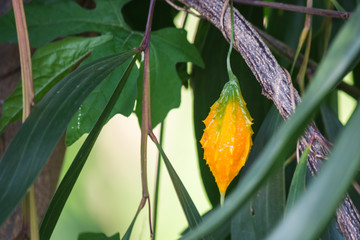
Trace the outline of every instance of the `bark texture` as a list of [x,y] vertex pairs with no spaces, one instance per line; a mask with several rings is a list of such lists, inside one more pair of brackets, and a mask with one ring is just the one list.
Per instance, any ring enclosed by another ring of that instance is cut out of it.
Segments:
[[[273,101],[283,118],[287,120],[301,99],[297,91],[293,86],[291,79],[286,70],[280,66],[273,55],[255,30],[235,8],[234,11],[234,43],[233,47],[241,54],[262,87],[262,94]],[[224,4],[224,0],[178,0],[187,6],[196,10],[206,19],[219,29],[227,40],[229,41],[231,34],[230,13],[229,6],[226,11],[222,20],[222,13]],[[314,123],[311,123],[300,140],[299,146],[301,153],[312,139],[313,142],[308,160],[308,167],[314,176],[318,172],[328,152],[328,143],[318,130]],[[336,214],[339,231],[343,234],[346,239],[360,239],[360,217],[358,211],[352,202],[348,195],[346,195],[343,202],[338,209]]]

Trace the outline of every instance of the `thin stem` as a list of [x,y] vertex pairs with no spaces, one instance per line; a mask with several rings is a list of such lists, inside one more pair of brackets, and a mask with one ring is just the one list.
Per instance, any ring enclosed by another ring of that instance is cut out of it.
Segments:
[[[31,53],[29,41],[25,14],[22,0],[13,0],[12,2],[14,11],[17,33],[19,49],[21,70],[22,82],[23,108],[22,121],[24,122],[30,114],[32,104],[35,93],[34,94],[32,71]],[[31,187],[23,200],[22,208],[23,214],[23,230],[27,236],[30,230],[30,240],[38,240],[39,238],[38,223],[36,206],[34,186]]]
[[[306,13],[304,26],[300,36],[298,46],[296,52],[295,58],[294,58],[292,66],[290,72],[290,76],[291,74],[292,76],[295,65],[297,59],[300,52],[302,48],[303,44],[308,36],[308,34],[311,28],[312,19],[312,15]],[[307,2],[307,6],[308,8],[312,8],[313,3],[312,0],[308,0]],[[299,83],[300,87],[303,88],[302,83]],[[302,66],[304,64],[303,62]],[[301,90],[303,90],[302,88]],[[307,66],[307,63],[306,64]]]
[[[159,192],[160,180],[161,162],[161,156],[160,152],[159,152],[157,164],[157,170],[156,181],[155,190],[154,209],[154,218],[153,223],[154,221],[153,236],[153,240],[157,239],[156,238],[156,232],[157,222],[158,210]],[[165,127],[164,120],[161,124],[160,135],[160,146],[163,146],[163,142],[164,136],[163,138],[164,132],[164,125]]]
[[146,28],[142,42],[141,46],[138,48],[140,51],[144,51],[144,65],[143,80],[142,103],[142,110],[141,133],[141,171],[142,193],[142,200],[140,204],[139,208],[143,208],[147,200],[149,204],[149,222],[151,238],[153,236],[152,225],[151,210],[149,194],[147,176],[147,142],[148,130],[151,129],[151,125],[150,92],[150,41],[152,20],[154,11],[155,0],[151,0],[149,10]]
[[25,14],[22,0],[14,0],[12,1],[14,12],[18,39],[20,59],[21,70],[22,82],[23,104],[23,122],[29,116],[31,107],[35,93],[34,93],[32,71],[31,54],[29,41]]
[[220,206],[222,207],[224,205],[225,197],[225,193],[220,193]]
[[150,43],[151,28],[153,15],[154,11],[155,3],[156,0],[150,0],[150,5],[148,15],[147,23],[146,28],[142,41],[140,48],[142,48],[141,51],[144,51],[146,47],[147,48],[149,47]]
[[[230,43],[228,52],[227,57],[227,70],[229,74],[232,73],[231,69],[230,58],[232,50],[233,43],[234,39],[234,31],[233,14],[233,1],[231,1],[230,12],[231,28],[231,32]],[[224,2],[224,7],[226,10],[228,3],[229,5],[229,0],[228,0]],[[225,13],[225,10],[224,11]]]
[[255,0],[234,0],[235,3],[263,7],[267,7],[289,11],[298,12],[314,15],[316,15],[335,18],[347,19],[351,16],[351,12],[341,12],[330,10],[314,8],[309,8],[307,7],[294,5],[275,2],[271,2]]

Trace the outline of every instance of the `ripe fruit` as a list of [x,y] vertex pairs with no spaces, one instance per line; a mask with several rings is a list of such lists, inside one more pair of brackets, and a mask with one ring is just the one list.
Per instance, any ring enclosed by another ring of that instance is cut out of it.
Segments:
[[253,131],[251,127],[252,123],[252,119],[246,107],[246,104],[242,96],[237,80],[232,80],[225,84],[219,99],[213,105],[208,116],[204,121],[206,126],[201,141],[200,141],[204,150],[204,158],[209,166],[214,176],[220,192],[223,197],[229,184],[239,172],[244,165],[246,161],[252,145],[252,137]]

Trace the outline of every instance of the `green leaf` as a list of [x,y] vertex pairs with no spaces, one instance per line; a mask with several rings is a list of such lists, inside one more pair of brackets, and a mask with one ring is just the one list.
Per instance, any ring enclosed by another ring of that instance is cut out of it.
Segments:
[[168,172],[173,184],[175,190],[180,202],[184,212],[189,225],[190,229],[194,229],[202,220],[198,211],[186,189],[180,179],[175,170],[172,166],[169,160],[163,150],[161,146],[158,142],[154,142],[158,149],[161,155]]
[[109,237],[108,237],[103,233],[95,233],[87,232],[85,233],[81,233],[78,238],[78,240],[120,240],[120,234],[118,233],[115,234]]
[[[167,28],[152,33],[151,38],[151,48],[150,53],[151,57],[150,62],[151,85],[150,89],[151,93],[151,114],[152,126],[154,127],[163,120],[171,109],[179,107],[182,82],[176,71],[176,63],[183,62],[191,62],[201,67],[205,66],[202,59],[196,48],[186,40],[186,31],[172,28]],[[135,112],[139,120],[141,119],[142,97],[142,81],[138,83],[138,95],[136,108]]]
[[[117,1],[119,0],[96,1],[96,8],[92,10],[85,9],[75,2],[76,1],[53,1],[49,2],[37,1],[33,1],[25,5],[30,41],[33,46],[40,46],[58,37],[92,31],[98,32],[103,35],[111,33],[114,39],[99,47],[94,49],[92,56],[84,62],[86,63],[107,56],[131,49],[139,44],[143,34],[134,31],[129,28],[122,17],[121,9],[129,0]],[[114,88],[124,72],[126,68],[122,67],[113,72],[89,97],[84,103],[72,120],[67,131],[66,144],[70,145],[74,142],[81,136],[91,130],[110,97]],[[128,84],[109,118],[118,113],[128,116],[133,110],[136,97],[136,82],[132,80],[138,76],[135,70],[130,77]],[[0,41],[16,41],[16,32],[12,12],[0,18],[0,31],[5,34],[0,35]]]
[[[116,88],[118,81],[122,76],[126,70],[127,64],[124,64],[111,73],[87,98],[83,103],[72,119],[67,129],[66,141],[66,145],[71,145],[85,133],[89,133],[94,126],[97,118],[98,119],[111,96],[114,88]],[[129,77],[129,81],[125,84],[124,90],[109,116],[107,121],[116,114],[120,113],[128,117],[132,112],[134,107],[136,96],[136,80],[139,73],[138,68],[134,68]],[[89,60],[95,60],[101,57],[107,56],[111,54],[112,50],[109,51],[108,46],[104,46],[95,50]]]
[[[57,38],[89,31],[97,31],[103,34],[116,29],[125,40],[127,36],[137,35],[141,35],[132,31],[126,24],[121,14],[121,8],[130,0],[124,0],[120,1],[114,0],[100,1],[102,0],[96,0],[96,8],[92,10],[84,9],[74,1],[64,0],[66,1],[55,1],[50,2],[40,1],[33,1],[24,5],[27,21],[30,42],[33,47],[39,47]],[[0,41],[17,42],[17,37],[13,12],[11,11],[0,18]]]
[[339,137],[333,148],[328,160],[316,178],[308,188],[308,191],[306,192],[274,231],[268,239],[292,239],[297,240],[316,239],[322,232],[333,216],[347,190],[356,174],[357,170],[360,166],[360,153],[358,144],[360,141],[360,129],[359,125],[360,113],[360,103],[345,128]]
[[[269,233],[278,221],[282,218],[284,210],[285,202],[284,177],[284,169],[280,168],[265,182],[260,189],[238,212],[232,219],[231,228],[231,236],[235,239],[262,239]],[[262,124],[254,141],[254,143],[248,159],[243,170],[242,175],[246,175],[249,169],[263,149],[266,144],[284,121],[274,106],[272,107]]]
[[132,61],[128,66],[126,71],[122,77],[120,81],[116,87],[110,99],[89,135],[86,139],[84,143],[76,156],[69,169],[61,182],[58,188],[49,205],[41,224],[40,229],[40,238],[43,240],[50,239],[52,233],[54,229],[65,204],[75,184],[82,169],[85,164],[88,157],[102,128],[105,124],[111,112],[124,88],[135,63],[137,57],[134,57]]
[[306,147],[299,161],[299,163],[297,167],[296,168],[291,184],[288,197],[285,211],[288,212],[295,204],[305,191],[306,183],[307,162],[308,157],[310,149],[310,145]]
[[[110,40],[112,38],[111,34],[102,36],[90,38],[70,37],[56,42],[50,43],[38,49],[34,54],[32,58],[32,64],[34,84],[35,96],[34,103],[38,103],[49,90],[59,81],[70,72],[75,65],[77,63],[93,50],[93,48]],[[22,112],[22,92],[21,81],[10,97],[4,101],[2,116],[0,120],[0,133],[4,130],[9,123],[17,120],[21,120]]]
[[104,78],[136,53],[136,49],[104,58],[80,67],[61,81],[54,87],[47,94],[33,109],[30,115],[18,132],[9,146],[0,163],[0,205],[0,226],[16,207],[26,193],[27,189],[31,186],[45,164],[71,119],[73,115],[87,96]]
[[249,201],[243,205],[233,217],[231,221],[231,239],[241,240],[242,239],[246,240],[251,239],[257,239],[256,235],[255,224],[253,219],[251,202]]
[[[172,109],[179,106],[180,100],[181,81],[176,72],[175,66],[177,62],[192,62],[201,66],[203,63],[195,47],[186,40],[186,32],[182,30],[171,28],[167,28],[152,33],[150,46],[151,50],[150,54],[151,58],[150,62],[151,66],[151,106],[152,126],[154,127],[165,118],[168,112]],[[85,133],[89,132],[95,123],[94,119],[97,119],[111,94],[111,91],[124,70],[123,68],[119,68],[108,77],[89,97],[81,107],[72,120],[68,128],[67,133],[66,144],[70,145]],[[124,94],[120,97],[119,102],[115,107],[109,118],[118,113],[128,116],[132,113],[137,94],[137,103],[135,111],[140,121],[141,117],[142,91],[142,81],[136,86],[134,79],[138,77],[138,73],[134,72],[130,77],[131,79],[125,87]],[[117,46],[108,44],[107,46],[102,46],[102,49],[94,49],[93,58],[105,55],[117,48]],[[115,32],[113,38],[120,42],[124,40],[118,38]]]
[[[306,125],[310,120],[313,113],[327,95],[336,85],[339,82],[349,66],[358,59],[355,59],[360,50],[360,5],[352,16],[352,17],[344,26],[333,43],[323,61],[319,66],[313,80],[306,91],[302,101],[298,106],[294,114],[286,123],[282,125],[278,132],[272,137],[259,157],[231,195],[230,195],[222,208],[218,208],[214,211],[195,229],[186,234],[183,239],[197,239],[216,230],[220,226],[228,220],[250,197],[260,186],[264,179],[269,176],[272,171],[281,165],[281,160],[288,154],[290,149],[294,146],[297,139]],[[336,191],[338,197],[343,197],[342,192]],[[321,225],[313,224],[313,227]],[[338,182],[343,182],[339,178]],[[341,166],[346,164],[342,162]],[[311,210],[314,214],[315,210]],[[301,230],[305,232],[308,230]]]
[[135,215],[131,223],[122,239],[123,240],[129,240],[132,232],[132,230],[137,218],[140,211],[141,210],[138,210]]
[[321,112],[322,120],[325,127],[326,132],[328,137],[330,141],[334,142],[338,134],[342,131],[343,127],[342,123],[340,121],[336,115],[329,106],[325,105],[324,105],[320,107]]
[[337,222],[336,221],[335,216],[334,218],[331,222],[329,226],[324,232],[324,233],[321,237],[321,239],[326,240],[345,240],[344,236],[343,236],[339,233],[338,226]]
[[[101,1],[97,0],[95,9],[89,10],[81,7],[73,1],[54,1],[48,2],[34,1],[24,6],[27,14],[30,41],[33,46],[39,46],[58,37],[90,31],[95,31],[101,34],[111,33],[114,39],[95,49],[88,61],[131,49],[141,43],[142,34],[129,28],[122,17],[121,9],[129,0],[120,1],[116,0]],[[163,120],[171,109],[179,106],[180,100],[181,81],[176,73],[175,65],[179,62],[192,62],[201,66],[202,62],[201,58],[194,47],[186,39],[186,33],[181,30],[171,28],[160,30],[152,33],[151,42],[151,74],[152,122],[154,127]],[[91,94],[71,121],[67,131],[66,144],[70,145],[83,135],[91,130],[111,95],[113,89],[125,70],[121,67],[112,74]],[[133,110],[137,92],[134,80],[138,74],[134,72],[130,78],[128,84],[109,118],[118,113],[129,116]],[[0,41],[16,41],[16,31],[12,12],[0,18]],[[141,106],[137,105],[137,111]]]

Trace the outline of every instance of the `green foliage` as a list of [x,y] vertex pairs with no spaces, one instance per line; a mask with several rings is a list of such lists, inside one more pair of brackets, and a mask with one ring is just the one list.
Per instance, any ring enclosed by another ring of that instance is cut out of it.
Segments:
[[[279,168],[262,186],[252,198],[242,206],[232,218],[231,221],[231,236],[237,239],[261,239],[268,235],[284,214],[285,199],[284,184],[284,168]],[[267,143],[284,121],[274,106],[269,112],[263,122],[254,141],[251,153],[242,173],[243,176],[246,176],[247,172]]]
[[293,176],[293,180],[292,180],[290,188],[286,206],[286,212],[288,212],[291,207],[295,205],[296,202],[304,192],[305,191],[306,183],[307,162],[308,157],[310,149],[309,145],[304,151],[299,161],[299,163],[297,167]]
[[0,190],[3,194],[0,197],[0,224],[2,224],[15,208],[25,194],[27,190],[34,182],[65,130],[72,117],[82,102],[88,95],[107,75],[134,55],[137,51],[133,50],[119,54],[99,59],[96,61],[85,65],[70,74],[49,91],[47,95],[34,107],[30,115],[9,146],[0,163]]
[[119,233],[117,233],[109,237],[102,233],[81,233],[78,238],[78,240],[120,240],[120,236]]
[[[152,70],[151,75],[151,85],[150,89],[151,93],[151,108],[152,126],[154,127],[164,119],[169,111],[174,108],[179,107],[180,103],[180,92],[182,84],[180,79],[175,70],[176,70],[175,65],[179,62],[192,62],[200,66],[204,66],[202,60],[195,47],[187,42],[186,37],[186,32],[182,30],[177,30],[169,28],[153,32],[151,38],[151,52],[150,69]],[[141,115],[142,100],[141,96],[142,88],[142,81],[138,81],[138,94],[137,103],[135,111],[140,121]]]
[[[104,43],[112,38],[109,34],[102,36],[90,38],[70,37],[59,41],[48,44],[38,49],[34,54],[32,58],[32,62],[35,96],[34,103],[37,104],[52,87],[64,77],[69,74],[74,66],[89,53],[90,53],[93,48]],[[22,119],[22,92],[21,81],[18,86],[14,91],[10,97],[6,99],[3,108],[3,113],[0,119],[0,134],[8,124],[14,121]]]
[[138,54],[133,59],[127,68],[126,72],[125,72],[114,91],[110,99],[89,135],[82,146],[62,181],[50,203],[45,215],[43,218],[40,228],[40,236],[42,240],[49,239],[51,235],[64,206],[77,180],[82,169],[85,164],[88,157],[99,135],[109,116],[119,97],[122,92],[137,59]]
[[[270,174],[281,163],[281,159],[287,155],[295,144],[297,137],[299,137],[302,131],[321,102],[342,78],[345,74],[348,66],[357,61],[356,57],[360,50],[360,28],[355,28],[360,20],[360,7],[358,7],[351,20],[349,20],[335,40],[318,70],[312,82],[309,86],[302,101],[298,106],[294,114],[277,132],[270,140],[260,155],[247,174],[242,180],[229,198],[229,203],[220,208],[215,209],[202,223],[198,228],[185,235],[183,239],[196,239],[210,233],[233,216],[235,210],[244,205],[245,203],[261,184]],[[303,224],[307,226],[311,223],[312,230],[305,237],[301,235],[299,239],[312,239],[320,234],[326,223],[328,223],[335,209],[329,207],[336,207],[341,199],[334,198],[327,206],[333,211],[323,211],[324,215],[318,215],[317,221],[309,221],[310,217],[304,219]],[[293,225],[284,225],[279,231],[274,239],[281,239],[285,237],[283,230],[288,232],[298,228],[296,222],[299,220],[293,215],[295,221]],[[345,190],[348,186],[345,181],[338,190],[337,196],[342,198]],[[357,170],[356,165],[359,159],[356,155],[360,152],[358,150],[351,160],[354,168],[353,171]],[[316,192],[313,190],[312,194],[318,195],[318,199],[323,199],[323,193]],[[321,202],[313,205],[312,214],[317,211],[315,207],[321,207]],[[328,172],[322,171],[325,177],[331,177],[331,167]],[[311,205],[309,197],[306,200],[306,204]],[[311,209],[303,203],[302,208]],[[341,161],[342,157],[338,155],[336,160]],[[295,233],[300,234],[308,230],[302,228],[302,232]],[[352,178],[355,175],[343,173]],[[330,185],[324,189],[330,189]],[[299,207],[295,209],[302,211]],[[316,190],[319,190],[319,186],[317,186]],[[331,182],[334,184],[334,178]]]
[[[156,6],[150,44],[150,71],[151,123],[152,127],[163,121],[171,110],[180,106],[182,85],[186,86],[190,76],[194,99],[194,123],[200,173],[207,196],[213,207],[209,212],[201,216],[185,186],[160,145],[155,141],[166,167],[188,224],[181,239],[315,239],[342,239],[333,216],[360,168],[360,151],[358,147],[360,140],[360,108],[359,103],[347,125],[343,127],[336,113],[337,99],[335,88],[351,70],[355,78],[354,86],[359,88],[360,64],[360,9],[356,0],[347,1],[342,0],[338,3],[348,11],[354,11],[350,20],[333,20],[332,35],[327,36],[323,17],[314,16],[312,27],[313,35],[311,57],[319,63],[315,76],[309,80],[304,94],[293,115],[285,123],[271,102],[261,95],[261,87],[238,52],[233,52],[231,58],[232,68],[239,80],[243,95],[254,121],[255,140],[249,158],[240,174],[229,187],[224,205],[219,208],[219,193],[213,177],[203,158],[203,151],[199,141],[203,133],[204,126],[203,121],[227,81],[226,54],[229,46],[221,33],[207,21],[201,19],[195,31],[195,44],[188,43],[186,30],[173,28],[176,11],[165,2],[159,2]],[[144,69],[139,50],[147,17],[148,1],[134,0],[95,0],[96,8],[86,10],[74,1],[66,0],[35,0],[25,5],[25,9],[31,45],[38,48],[32,58],[34,82],[36,96],[31,114],[12,141],[0,162],[0,224],[4,223],[39,174],[61,136],[66,132],[66,144],[71,145],[85,133],[89,134],[59,186],[41,224],[40,233],[41,239],[50,239],[59,217],[100,132],[108,120],[119,113],[125,116],[135,113],[141,123],[143,73]],[[296,169],[283,163],[295,152],[297,139],[302,135],[307,124],[313,119],[334,145],[330,155],[316,178],[306,183],[307,161],[310,147],[306,148]],[[300,33],[304,24],[303,14],[241,6],[240,10],[248,20],[258,27],[263,29],[264,13],[266,17],[267,32],[293,48],[297,46]],[[21,119],[22,103],[22,90],[20,84],[4,104],[0,123],[0,134],[11,122]],[[0,41],[17,42],[13,12],[0,17]],[[120,239],[120,233],[109,237],[102,233],[85,232],[79,235],[79,239]],[[122,239],[129,239],[140,213],[139,207]],[[318,8],[327,8],[327,2],[321,1],[313,4]],[[283,58],[278,60],[283,66],[288,67],[292,64]],[[330,41],[330,49],[324,49],[324,43]],[[298,0],[295,4],[304,5],[306,1]]]
[[[88,62],[139,46],[142,34],[129,28],[122,17],[121,9],[128,1],[109,0],[111,1],[97,1],[95,10],[85,10],[73,1],[54,1],[47,3],[36,1],[25,5],[25,11],[31,13],[27,16],[30,41],[33,46],[40,46],[58,37],[88,32],[113,35],[113,39],[105,44],[94,49],[92,55],[84,63]],[[202,66],[202,60],[192,45],[187,42],[185,32],[177,29],[162,29],[152,34],[151,47],[151,69],[152,123],[154,127],[165,118],[170,110],[179,106],[180,100],[181,81],[174,70],[176,62],[192,62]],[[117,81],[125,71],[125,67],[121,67],[115,71],[94,91],[87,98],[73,118],[67,129],[66,144],[71,145],[85,133],[90,132],[101,112],[112,94],[112,90],[116,85]],[[138,74],[134,71],[117,104],[114,108],[109,118],[118,113],[128,116],[133,112],[135,101],[141,104],[141,95],[137,94],[137,90],[136,81]],[[16,41],[16,31],[13,21],[13,15],[9,13],[0,19],[0,31],[5,34],[0,35],[0,41]],[[136,113],[141,119],[141,112],[137,111],[141,107],[138,103]],[[47,23],[44,28],[43,22]],[[59,57],[56,61],[63,58]]]

